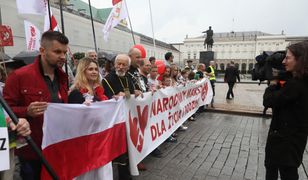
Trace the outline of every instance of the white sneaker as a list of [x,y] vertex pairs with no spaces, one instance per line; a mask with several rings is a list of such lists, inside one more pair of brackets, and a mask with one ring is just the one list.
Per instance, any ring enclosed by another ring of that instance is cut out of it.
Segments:
[[189,120],[191,121],[195,121],[194,117],[190,117]]
[[184,131],[188,129],[188,127],[183,125],[181,125],[180,128],[180,130]]

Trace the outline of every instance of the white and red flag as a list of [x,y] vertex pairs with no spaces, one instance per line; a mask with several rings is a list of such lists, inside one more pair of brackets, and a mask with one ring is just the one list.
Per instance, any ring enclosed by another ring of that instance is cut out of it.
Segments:
[[108,37],[111,30],[113,28],[118,24],[119,24],[119,22],[127,17],[128,17],[128,13],[125,0],[113,0],[112,2],[114,6],[105,24],[103,29],[104,39],[106,41],[108,41]]
[[45,15],[47,7],[47,0],[16,0],[17,7],[19,15],[20,14],[32,14],[41,15]]
[[[44,116],[42,148],[44,156],[61,180],[70,180],[77,177],[77,179],[112,179],[112,173],[111,162],[113,159],[126,152],[127,148],[126,140],[124,99],[116,101],[112,100],[95,103],[88,106],[81,104],[49,104]],[[44,168],[42,171],[42,179],[52,179]]]
[[24,20],[25,31],[26,41],[26,46],[28,51],[30,51],[39,50],[40,46],[40,39],[41,35],[40,31],[35,25],[28,21]]
[[[53,14],[50,8],[50,13],[51,19],[49,16],[49,10],[47,9],[49,9],[47,6],[46,11],[44,25],[44,32],[51,30],[52,31],[59,31],[58,23],[57,22],[54,15]],[[50,18],[51,20],[51,26],[50,23]]]

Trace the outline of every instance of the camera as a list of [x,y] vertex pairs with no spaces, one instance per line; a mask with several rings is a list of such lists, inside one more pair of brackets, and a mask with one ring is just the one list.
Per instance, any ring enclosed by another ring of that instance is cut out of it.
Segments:
[[282,63],[286,55],[286,51],[279,51],[273,52],[269,51],[265,51],[260,55],[256,56],[256,58],[255,58],[257,62],[255,65],[255,67],[252,71],[252,80],[258,80],[261,82],[265,80],[269,80],[269,81],[274,79],[285,80],[286,78],[286,71],[284,66]]

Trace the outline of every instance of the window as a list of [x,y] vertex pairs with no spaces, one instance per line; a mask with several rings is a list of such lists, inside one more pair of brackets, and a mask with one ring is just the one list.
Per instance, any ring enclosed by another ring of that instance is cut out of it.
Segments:
[[189,56],[186,58],[190,59],[190,53],[186,54]]
[[194,53],[193,56],[194,59],[196,59],[196,53]]
[[246,63],[244,63],[242,64],[241,73],[246,74]]

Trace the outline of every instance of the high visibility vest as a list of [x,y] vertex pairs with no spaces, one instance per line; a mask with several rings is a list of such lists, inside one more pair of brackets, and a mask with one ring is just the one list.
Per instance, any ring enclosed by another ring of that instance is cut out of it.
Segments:
[[215,71],[213,67],[211,66],[208,67],[211,69],[210,75],[211,73],[210,79],[209,77],[210,81],[212,80],[216,80],[215,73]]

